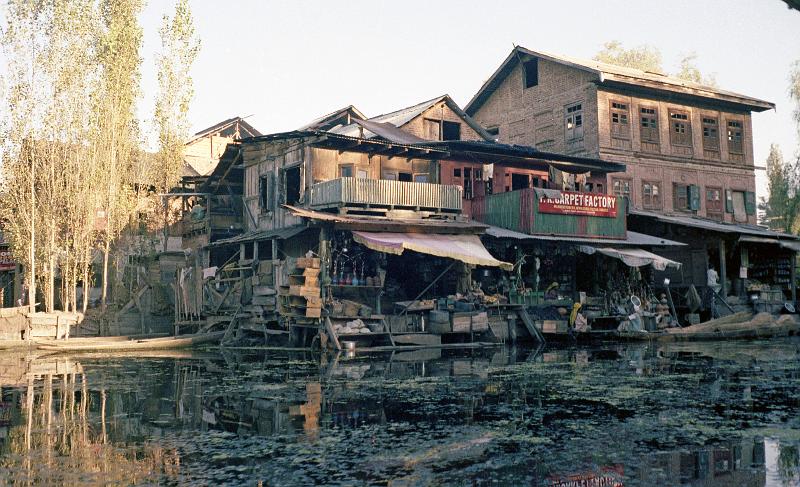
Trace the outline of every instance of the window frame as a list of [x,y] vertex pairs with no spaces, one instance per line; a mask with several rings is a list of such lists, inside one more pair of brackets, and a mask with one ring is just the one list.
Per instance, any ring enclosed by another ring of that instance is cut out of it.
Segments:
[[[727,119],[726,117],[726,132],[728,152],[732,154],[744,155],[744,120],[739,118],[733,118]],[[733,143],[731,132],[731,123],[739,123],[738,150],[736,147],[737,144]]]
[[[668,115],[670,122],[670,144],[674,146],[687,147],[692,147],[692,131],[691,114],[688,110],[670,108],[668,111]],[[682,132],[676,130],[676,124],[681,124],[684,126]],[[686,117],[681,119],[680,116]]]
[[272,173],[267,173],[259,175],[259,191],[258,200],[260,212],[262,214],[266,214],[274,209],[274,178]]
[[[661,209],[663,204],[663,190],[661,181],[646,180],[642,180],[641,184],[642,196],[642,207],[646,209]],[[650,193],[648,196],[647,189],[648,185],[650,188]],[[656,191],[652,191],[654,187]]]
[[[532,58],[523,61],[522,64],[523,89],[526,89],[538,86],[539,82],[539,59],[536,57],[530,57]],[[529,66],[533,66],[533,80],[529,79],[531,72]]]
[[[641,142],[660,145],[660,133],[659,110],[657,106],[643,105],[639,105],[640,140]],[[653,113],[646,113],[642,110],[652,110]],[[645,118],[649,119],[645,124]],[[649,126],[648,124],[653,124]]]
[[[623,101],[613,99],[609,99],[609,120],[611,131],[611,136],[617,138],[626,139],[630,139],[630,103]],[[615,116],[618,121],[615,122]]]
[[[440,140],[444,141],[451,140],[462,140],[461,135],[462,137],[461,123],[447,120],[442,120],[441,125],[441,129]],[[450,137],[449,135],[454,135],[452,134],[457,133],[457,137],[455,138]]]
[[[720,148],[719,135],[719,117],[707,115],[701,115],[701,122],[703,145],[703,150],[719,152]],[[710,131],[712,126],[715,133],[714,138],[710,135],[706,135],[706,129]],[[708,145],[712,140],[717,146]]]
[[583,101],[575,102],[564,106],[564,118],[565,140],[570,141],[582,139],[584,136],[583,113],[582,107]]
[[[617,196],[621,196],[626,197],[630,199],[632,192],[632,178],[612,178],[610,188],[611,186],[611,194]],[[627,186],[627,192],[623,191],[617,192],[617,185],[619,182],[620,184],[625,183]]]
[[[724,219],[725,207],[724,201],[725,197],[724,189],[720,186],[706,186],[704,189],[705,196],[706,214],[707,217],[715,217],[720,219]],[[715,200],[709,198],[709,192],[716,191],[718,196],[717,203],[712,204]]]
[[[338,164],[338,178],[351,177],[355,177],[356,172],[355,164],[353,163]],[[347,169],[350,171],[350,175],[343,175],[343,170]]]

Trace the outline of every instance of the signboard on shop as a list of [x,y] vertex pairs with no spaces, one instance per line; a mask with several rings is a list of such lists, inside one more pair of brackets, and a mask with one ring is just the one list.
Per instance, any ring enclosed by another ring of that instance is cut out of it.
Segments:
[[13,255],[7,246],[0,246],[0,271],[5,271],[14,270],[16,267],[16,262],[14,259]]
[[575,215],[612,218],[617,217],[617,196],[594,193],[573,192],[561,191],[557,197],[552,197],[542,194],[539,200],[538,209],[540,213],[546,213],[568,215]]

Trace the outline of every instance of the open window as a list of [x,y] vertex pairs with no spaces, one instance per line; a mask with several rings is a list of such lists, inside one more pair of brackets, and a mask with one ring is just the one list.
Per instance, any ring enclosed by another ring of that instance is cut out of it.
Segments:
[[272,174],[261,175],[259,182],[259,206],[261,213],[265,213],[274,210],[274,179]]
[[524,77],[524,88],[530,88],[538,85],[538,58],[535,57],[528,60],[523,63]]
[[443,121],[442,126],[442,140],[461,140],[461,124],[457,122]]
[[413,178],[412,173],[404,172],[399,172],[398,175],[398,181],[403,182],[412,182]]
[[301,198],[301,169],[299,165],[294,167],[285,169],[284,172],[284,187],[285,203],[288,205],[293,205],[299,202]]
[[660,209],[662,204],[661,189],[661,183],[652,181],[642,181],[642,206],[646,209]]

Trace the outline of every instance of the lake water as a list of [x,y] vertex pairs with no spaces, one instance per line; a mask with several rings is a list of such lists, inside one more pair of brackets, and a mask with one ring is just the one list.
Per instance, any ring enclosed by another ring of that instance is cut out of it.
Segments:
[[0,351],[0,485],[38,484],[89,485],[451,485],[634,486],[800,486],[800,340],[776,341],[694,344],[611,344],[578,348],[503,348],[469,351],[426,351],[351,357],[309,353],[230,351],[167,352],[147,357],[140,354],[37,357]]

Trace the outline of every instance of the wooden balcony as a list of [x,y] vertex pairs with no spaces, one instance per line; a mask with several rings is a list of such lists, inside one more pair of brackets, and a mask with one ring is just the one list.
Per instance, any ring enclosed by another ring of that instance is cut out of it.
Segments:
[[353,178],[348,177],[335,179],[314,184],[310,191],[309,208],[317,209],[351,207],[377,209],[408,209],[418,211],[431,211],[439,213],[462,213],[462,190],[460,186],[439,184]]

